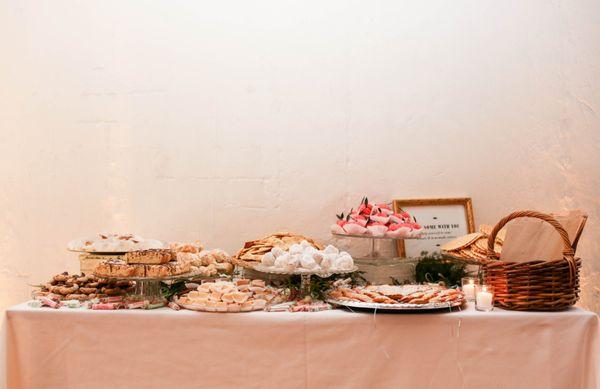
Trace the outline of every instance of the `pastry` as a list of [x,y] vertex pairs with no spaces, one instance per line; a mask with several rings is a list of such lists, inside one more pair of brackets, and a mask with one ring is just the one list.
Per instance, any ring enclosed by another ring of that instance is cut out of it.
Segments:
[[[268,303],[279,303],[283,301],[282,292],[266,285],[263,280],[239,279],[233,282],[227,281],[212,281],[201,284],[197,288],[180,297],[177,302],[185,307],[185,305],[189,305],[190,309],[206,311],[221,312],[244,312],[264,309]],[[210,290],[210,294],[206,292]]]
[[128,292],[132,287],[134,283],[127,281],[123,282],[111,281],[91,275],[72,275],[65,272],[55,276],[47,283],[41,285],[40,290],[33,293],[37,296],[51,296],[57,300],[76,300],[83,301],[96,298],[106,297],[109,293],[112,295],[122,295]]
[[302,240],[301,242],[291,245],[287,252],[279,247],[275,247],[263,255],[261,261],[261,267],[271,270],[275,270],[291,272],[298,271],[314,271],[312,272],[329,271],[350,271],[354,269],[354,261],[350,254],[344,251],[340,252],[336,247],[330,245],[321,250],[314,247],[311,243],[306,240]]
[[453,302],[460,303],[464,301],[464,296],[462,292],[455,289],[445,289],[436,285],[403,285],[399,286],[391,285],[379,285],[375,286],[359,287],[352,288],[343,286],[339,286],[329,292],[329,297],[335,300],[371,303],[396,304],[404,303],[409,304],[423,304],[434,303]]
[[70,241],[67,246],[69,250],[91,252],[103,252],[107,253],[114,252],[127,252],[136,250],[157,249],[165,248],[163,243],[155,239],[146,239],[133,234],[99,233],[89,237]]
[[146,250],[139,250],[126,253],[124,257],[125,261],[129,264],[164,264],[169,262],[175,258],[175,254],[172,250],[168,249],[150,249]]
[[317,249],[322,249],[323,247],[310,238],[301,235],[284,232],[272,234],[257,240],[246,242],[243,248],[235,255],[234,259],[241,264],[254,264],[261,262],[263,255],[269,252],[273,252],[274,255],[279,256],[288,251],[292,245],[302,243],[300,242],[305,241],[311,246]]
[[186,273],[190,272],[191,266],[189,262],[172,261],[164,264],[129,264],[123,260],[109,260],[100,263],[95,269],[95,274],[102,277],[126,278],[133,277],[162,278]]
[[331,226],[331,231],[336,234],[343,235],[366,235],[378,237],[400,238],[417,237],[422,234],[423,229],[410,214],[402,210],[397,213],[393,211],[388,203],[370,203],[366,197],[363,197],[359,206],[357,209],[351,209],[346,215],[343,211],[340,215],[336,215],[338,219],[336,223]]

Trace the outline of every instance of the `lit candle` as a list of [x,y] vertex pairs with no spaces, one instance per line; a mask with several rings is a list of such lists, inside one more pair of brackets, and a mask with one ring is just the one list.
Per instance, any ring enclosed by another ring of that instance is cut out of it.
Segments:
[[483,285],[480,290],[476,294],[476,309],[483,311],[489,311],[493,309],[493,294],[486,285]]
[[462,286],[462,289],[464,294],[467,301],[473,301],[475,298],[475,284],[473,279],[469,279],[467,283]]

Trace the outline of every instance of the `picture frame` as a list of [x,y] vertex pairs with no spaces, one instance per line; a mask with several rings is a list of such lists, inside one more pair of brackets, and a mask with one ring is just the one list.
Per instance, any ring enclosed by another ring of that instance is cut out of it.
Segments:
[[421,256],[421,252],[427,251],[429,255],[440,251],[439,247],[444,243],[461,236],[474,232],[475,228],[472,200],[469,196],[460,198],[440,198],[418,199],[401,199],[393,200],[393,208],[396,213],[405,211],[415,218],[416,222],[422,225],[424,232],[421,239],[409,240],[397,240],[398,256],[402,258],[412,258]]

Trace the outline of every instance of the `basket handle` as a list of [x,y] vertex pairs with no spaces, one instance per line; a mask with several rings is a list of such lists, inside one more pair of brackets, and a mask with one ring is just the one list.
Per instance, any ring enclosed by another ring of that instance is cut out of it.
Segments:
[[494,250],[494,247],[496,236],[501,229],[510,221],[517,218],[527,217],[540,219],[552,225],[559,234],[563,242],[563,259],[569,263],[570,283],[573,284],[576,276],[577,267],[574,257],[575,253],[570,241],[568,234],[559,222],[555,218],[550,215],[535,211],[526,210],[522,211],[516,211],[506,216],[497,223],[490,234],[488,241],[488,246],[489,256],[498,257]]

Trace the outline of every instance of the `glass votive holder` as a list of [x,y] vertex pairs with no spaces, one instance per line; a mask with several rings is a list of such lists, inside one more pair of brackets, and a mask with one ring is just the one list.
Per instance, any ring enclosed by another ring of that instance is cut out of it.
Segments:
[[492,311],[494,306],[494,294],[493,287],[489,285],[477,285],[475,289],[475,306],[476,310],[481,311],[486,311],[484,312]]
[[472,277],[463,277],[461,280],[461,288],[465,297],[466,301],[475,301],[475,287],[479,284],[478,280]]

